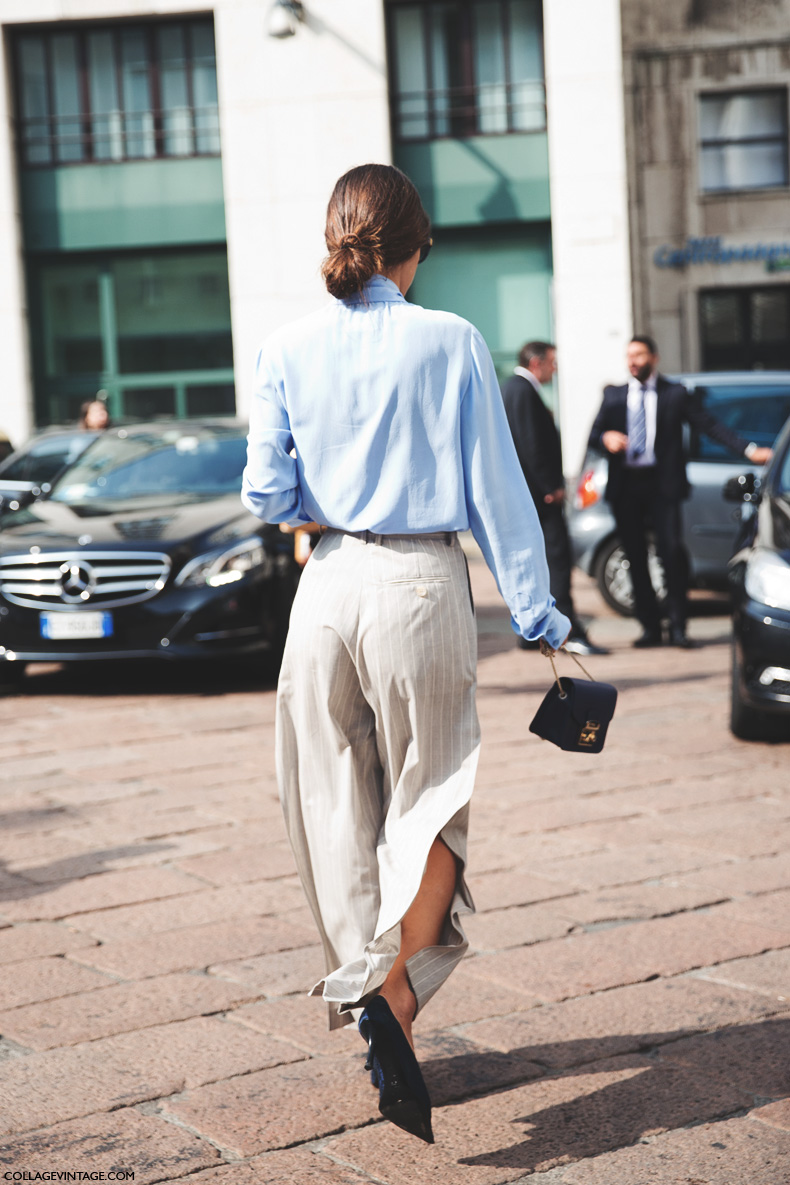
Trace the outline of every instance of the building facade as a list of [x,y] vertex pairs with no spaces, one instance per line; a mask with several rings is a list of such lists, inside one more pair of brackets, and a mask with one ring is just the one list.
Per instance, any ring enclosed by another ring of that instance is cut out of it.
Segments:
[[[79,403],[102,390],[114,416],[247,413],[257,344],[270,330],[326,300],[319,278],[324,211],[332,183],[345,169],[368,160],[395,161],[415,178],[433,218],[437,248],[414,286],[414,300],[460,313],[480,326],[503,375],[527,337],[558,337],[562,357],[560,415],[573,468],[602,378],[616,365],[631,326],[619,0],[555,0],[547,7],[533,0],[306,0],[290,37],[273,37],[273,0],[42,0],[0,0],[3,49],[0,95],[0,334],[4,343],[0,427],[19,441],[35,426],[74,419]],[[606,120],[585,100],[591,86],[606,109]]]
[[645,327],[659,339],[665,370],[790,369],[790,175],[788,163],[788,89],[790,82],[790,4],[785,0],[632,0],[622,4],[635,324]]

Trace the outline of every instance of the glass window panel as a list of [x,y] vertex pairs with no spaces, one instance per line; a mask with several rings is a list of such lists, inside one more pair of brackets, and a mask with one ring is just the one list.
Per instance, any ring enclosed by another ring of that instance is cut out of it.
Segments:
[[119,365],[122,373],[150,373],[160,371],[213,369],[232,366],[232,349],[227,264],[225,253],[198,253],[188,255],[154,255],[129,257],[117,260],[113,265],[118,343]]
[[192,95],[197,153],[216,155],[220,154],[220,144],[217,83],[213,26],[210,22],[195,22],[189,26],[189,32],[192,63]]
[[783,143],[756,143],[732,144],[724,146],[703,146],[701,156],[701,182],[703,191],[736,189],[743,190],[786,185],[788,181],[787,156],[787,144]]
[[511,126],[514,131],[529,131],[544,130],[546,126],[545,95],[541,16],[538,0],[509,0],[509,67],[511,87]]
[[123,132],[121,108],[118,93],[118,76],[116,66],[114,39],[111,32],[105,31],[87,34],[87,53],[90,101],[92,117],[93,157],[97,160],[120,160],[123,156]]
[[190,155],[194,150],[194,143],[186,58],[186,32],[183,25],[165,26],[157,31],[157,42],[160,76],[163,140],[163,153],[168,156]]
[[423,15],[421,9],[410,6],[393,9],[393,33],[395,44],[395,52],[397,104],[397,133],[401,139],[427,138],[430,132],[428,95],[428,80],[423,31]]
[[56,34],[51,37],[50,43],[57,160],[64,162],[72,162],[84,159],[81,120],[80,74],[77,37],[72,34]]
[[783,342],[789,337],[790,325],[788,315],[788,294],[786,288],[778,288],[774,290],[752,292],[750,298],[750,327],[752,340],[758,342]]
[[99,373],[103,367],[103,359],[98,290],[98,266],[89,264],[69,264],[44,266],[40,273],[43,349],[43,370],[47,377]]
[[123,416],[144,420],[150,420],[160,417],[171,417],[175,415],[176,407],[175,388],[167,386],[132,390],[126,390],[123,394]]
[[701,298],[701,324],[703,343],[707,345],[728,345],[741,342],[744,337],[740,308],[740,302],[738,294],[731,292],[703,294]]
[[504,32],[502,26],[502,4],[477,3],[472,6],[472,25],[475,81],[477,96],[477,130],[482,133],[495,133],[506,132],[508,127],[507,96],[506,91]]
[[192,416],[234,415],[236,410],[234,384],[191,385],[186,388],[186,395],[187,415]]
[[17,45],[17,57],[20,80],[20,112],[22,119],[22,140],[24,147],[24,160],[26,164],[46,164],[52,161],[52,147],[50,137],[48,82],[44,39],[39,36],[25,36],[19,38]]
[[122,96],[125,115],[126,147],[126,156],[149,158],[155,156],[155,137],[151,93],[150,66],[147,35],[145,30],[138,28],[126,28],[119,31],[122,81]]
[[428,12],[433,111],[434,117],[433,134],[438,137],[451,135],[455,130],[452,121],[453,112],[470,115],[468,108],[469,100],[462,90],[463,82],[461,55],[459,40],[459,16],[457,6],[452,4],[432,4]]

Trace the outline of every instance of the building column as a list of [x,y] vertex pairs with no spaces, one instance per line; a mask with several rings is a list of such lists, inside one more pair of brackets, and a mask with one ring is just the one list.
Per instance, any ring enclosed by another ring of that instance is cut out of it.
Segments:
[[559,363],[558,384],[564,467],[569,476],[579,473],[591,424],[600,403],[603,384],[625,381],[625,349],[633,329],[620,6],[620,0],[549,0],[544,4],[545,50],[554,278],[554,310]]
[[0,53],[0,336],[2,363],[0,374],[0,427],[17,447],[30,435],[33,425],[32,379],[30,374],[26,300],[23,265],[21,223],[17,193],[16,174],[17,166],[10,107],[10,80],[7,75],[7,57]]

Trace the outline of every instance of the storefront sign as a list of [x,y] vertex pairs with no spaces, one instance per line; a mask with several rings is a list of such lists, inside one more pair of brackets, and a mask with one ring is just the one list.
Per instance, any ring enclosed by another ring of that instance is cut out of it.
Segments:
[[655,265],[662,268],[683,268],[696,265],[711,264],[719,266],[743,262],[764,262],[768,271],[784,270],[790,268],[790,242],[776,243],[759,243],[735,246],[725,246],[721,236],[689,237],[684,246],[678,248],[665,244],[657,248],[653,257]]

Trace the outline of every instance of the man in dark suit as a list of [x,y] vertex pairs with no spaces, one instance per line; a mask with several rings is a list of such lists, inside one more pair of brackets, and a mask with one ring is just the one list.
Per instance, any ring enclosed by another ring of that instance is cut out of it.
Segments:
[[630,568],[634,591],[635,609],[644,633],[633,644],[638,647],[660,646],[663,641],[661,615],[649,573],[646,533],[652,527],[667,587],[666,613],[669,619],[669,644],[685,648],[692,645],[686,634],[687,603],[687,574],[682,542],[681,505],[691,492],[686,473],[682,431],[684,421],[760,466],[771,458],[771,450],[747,441],[692,403],[686,388],[659,375],[657,345],[649,336],[635,336],[628,345],[627,362],[631,380],[622,386],[607,386],[590,435],[590,447],[603,448],[609,455],[607,495]]
[[[606,650],[591,644],[574,609],[571,593],[571,550],[563,509],[565,494],[560,440],[553,416],[542,397],[542,384],[550,382],[556,370],[556,349],[551,343],[539,341],[525,343],[519,354],[519,364],[503,388],[503,400],[520,463],[532,495],[543,531],[550,576],[550,588],[559,610],[570,619],[572,628],[565,645],[566,650],[582,655],[605,654]],[[519,645],[529,649],[531,644],[519,638]]]

